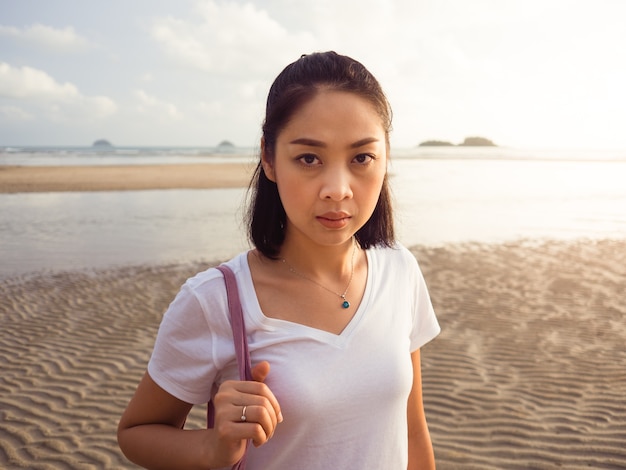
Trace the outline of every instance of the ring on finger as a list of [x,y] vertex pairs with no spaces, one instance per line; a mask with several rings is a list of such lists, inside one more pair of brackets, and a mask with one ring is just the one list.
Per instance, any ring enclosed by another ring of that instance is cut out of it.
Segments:
[[246,414],[247,406],[243,406],[242,413],[240,419],[241,422],[246,422],[247,420]]

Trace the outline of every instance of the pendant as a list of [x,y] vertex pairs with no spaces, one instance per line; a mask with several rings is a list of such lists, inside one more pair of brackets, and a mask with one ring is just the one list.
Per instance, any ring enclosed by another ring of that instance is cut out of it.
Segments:
[[346,300],[344,300],[344,302],[342,304],[342,308],[346,309],[350,307],[350,303]]

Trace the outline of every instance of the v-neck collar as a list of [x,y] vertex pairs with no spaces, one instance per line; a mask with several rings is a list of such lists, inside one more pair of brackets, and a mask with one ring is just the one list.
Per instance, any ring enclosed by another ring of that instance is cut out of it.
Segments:
[[373,283],[373,275],[376,271],[374,264],[376,261],[370,250],[365,250],[367,258],[367,273],[365,289],[360,303],[356,311],[344,329],[338,334],[299,323],[265,316],[260,306],[252,278],[247,253],[242,253],[239,259],[242,275],[238,280],[242,283],[242,291],[252,295],[241,295],[245,319],[249,328],[251,327],[278,332],[294,337],[306,337],[340,347],[346,345],[368,310]]

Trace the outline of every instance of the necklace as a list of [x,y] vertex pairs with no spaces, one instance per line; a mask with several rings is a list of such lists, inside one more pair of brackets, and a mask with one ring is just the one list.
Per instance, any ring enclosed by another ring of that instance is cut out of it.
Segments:
[[338,293],[330,289],[316,281],[295,270],[286,260],[287,259],[282,258],[282,262],[287,265],[290,272],[298,276],[315,284],[329,292],[330,292],[340,297],[343,301],[341,305],[342,308],[346,309],[350,307],[350,302],[347,300],[346,295],[351,284],[353,278],[354,272],[354,258],[356,250],[356,243],[354,243],[352,254],[351,263],[351,272],[349,280],[347,285],[343,293]]

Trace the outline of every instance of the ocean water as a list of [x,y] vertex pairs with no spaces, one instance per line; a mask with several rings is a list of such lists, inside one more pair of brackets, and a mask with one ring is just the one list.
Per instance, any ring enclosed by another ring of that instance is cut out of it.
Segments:
[[253,148],[217,147],[79,147],[0,147],[0,165],[42,166],[85,165],[116,165],[202,163],[249,160],[255,152]]
[[[394,149],[390,173],[396,208],[398,239],[407,246],[473,242],[493,243],[525,239],[626,238],[626,152],[525,150],[494,148]],[[0,278],[37,272],[108,268],[118,266],[225,259],[248,247],[242,222],[245,189],[217,189],[213,190],[164,190],[104,192],[0,194]],[[241,149],[231,154],[218,153],[213,149],[119,149],[107,153],[77,148],[35,149],[0,148],[0,165],[133,164],[198,162],[247,161],[254,158],[252,149]]]

